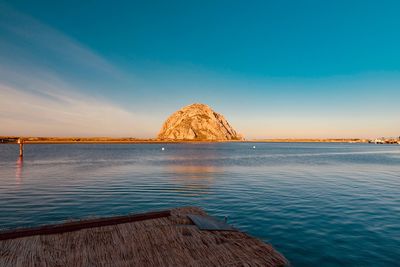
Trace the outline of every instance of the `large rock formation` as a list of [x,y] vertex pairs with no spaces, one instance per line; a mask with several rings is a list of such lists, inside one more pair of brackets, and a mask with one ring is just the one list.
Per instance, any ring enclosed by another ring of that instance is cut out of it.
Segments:
[[180,140],[243,140],[243,137],[234,130],[222,115],[215,112],[208,106],[204,104],[195,103],[185,107],[175,112],[166,120],[161,129],[158,136],[159,139]]

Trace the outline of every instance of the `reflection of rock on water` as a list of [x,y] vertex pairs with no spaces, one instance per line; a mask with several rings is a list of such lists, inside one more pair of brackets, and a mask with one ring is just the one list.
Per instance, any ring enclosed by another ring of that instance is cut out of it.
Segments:
[[175,173],[185,175],[186,178],[197,179],[203,179],[212,178],[214,173],[219,169],[215,166],[204,166],[200,165],[196,166],[190,165],[180,165],[178,166],[171,166],[171,167]]
[[216,172],[220,172],[221,168],[214,166],[208,166],[196,165],[198,166],[190,165],[172,165],[170,167],[175,176],[172,180],[176,183],[182,185],[184,190],[189,190],[188,194],[193,195],[206,194],[214,181],[214,176]]
[[203,144],[199,145],[191,145],[186,145],[177,146],[173,153],[169,153],[166,155],[168,159],[167,171],[171,174],[171,182],[176,184],[176,190],[185,193],[189,196],[205,194],[211,191],[211,188],[214,183],[214,179],[219,173],[223,172],[223,168],[220,166],[213,165],[213,160],[219,154],[212,145]]

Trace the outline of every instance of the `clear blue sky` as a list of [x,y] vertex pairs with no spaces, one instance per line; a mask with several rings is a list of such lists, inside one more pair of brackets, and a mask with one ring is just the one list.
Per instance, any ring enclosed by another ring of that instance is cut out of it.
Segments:
[[0,91],[3,95],[0,110],[4,114],[1,123],[0,134],[55,135],[105,135],[151,137],[156,135],[164,119],[176,109],[194,102],[203,102],[225,115],[234,127],[248,138],[303,137],[371,137],[400,135],[400,15],[400,1],[167,1],[85,1],[0,1]]

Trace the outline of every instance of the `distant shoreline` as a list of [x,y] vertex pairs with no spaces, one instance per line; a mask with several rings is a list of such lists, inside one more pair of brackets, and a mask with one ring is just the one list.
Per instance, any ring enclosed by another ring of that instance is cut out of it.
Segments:
[[[92,137],[21,137],[26,144],[153,144],[176,143],[218,143],[229,142],[252,143],[368,143],[368,139],[347,138],[307,139],[262,139],[240,140],[172,140],[150,139],[128,138]],[[0,143],[6,144],[7,143],[16,143],[19,137],[15,136],[0,136]]]

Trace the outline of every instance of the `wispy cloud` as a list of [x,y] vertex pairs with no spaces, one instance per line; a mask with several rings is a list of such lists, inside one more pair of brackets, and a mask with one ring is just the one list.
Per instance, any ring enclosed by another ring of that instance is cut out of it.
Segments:
[[85,96],[71,95],[49,92],[41,95],[2,85],[0,85],[1,98],[0,99],[0,122],[1,128],[0,135],[34,135],[38,136],[49,135],[68,136],[66,135],[99,136],[134,136],[142,134],[136,130],[135,124],[138,120],[134,115],[114,105],[104,102],[93,100]]
[[[76,67],[83,68],[93,71],[103,72],[109,75],[118,77],[122,74],[116,67],[87,47],[72,38],[49,26],[27,15],[17,11],[4,5],[0,5],[0,28],[5,32],[11,35],[16,42],[14,44],[14,49],[18,41],[19,45],[24,44],[30,47],[23,56],[34,57],[35,53],[47,60],[53,59],[58,61],[67,62]],[[43,52],[47,53],[44,55],[40,54]],[[24,52],[20,50],[19,52]]]
[[56,30],[30,17],[1,4],[0,13],[0,34],[6,36],[0,43],[0,135],[55,135],[64,136],[68,135],[125,136],[149,136],[148,132],[139,127],[146,125],[146,119],[126,110],[96,93],[95,88],[86,88],[81,76],[89,75],[88,80],[99,79],[98,85],[105,80],[112,82],[123,79],[123,73],[106,60],[78,42]]

